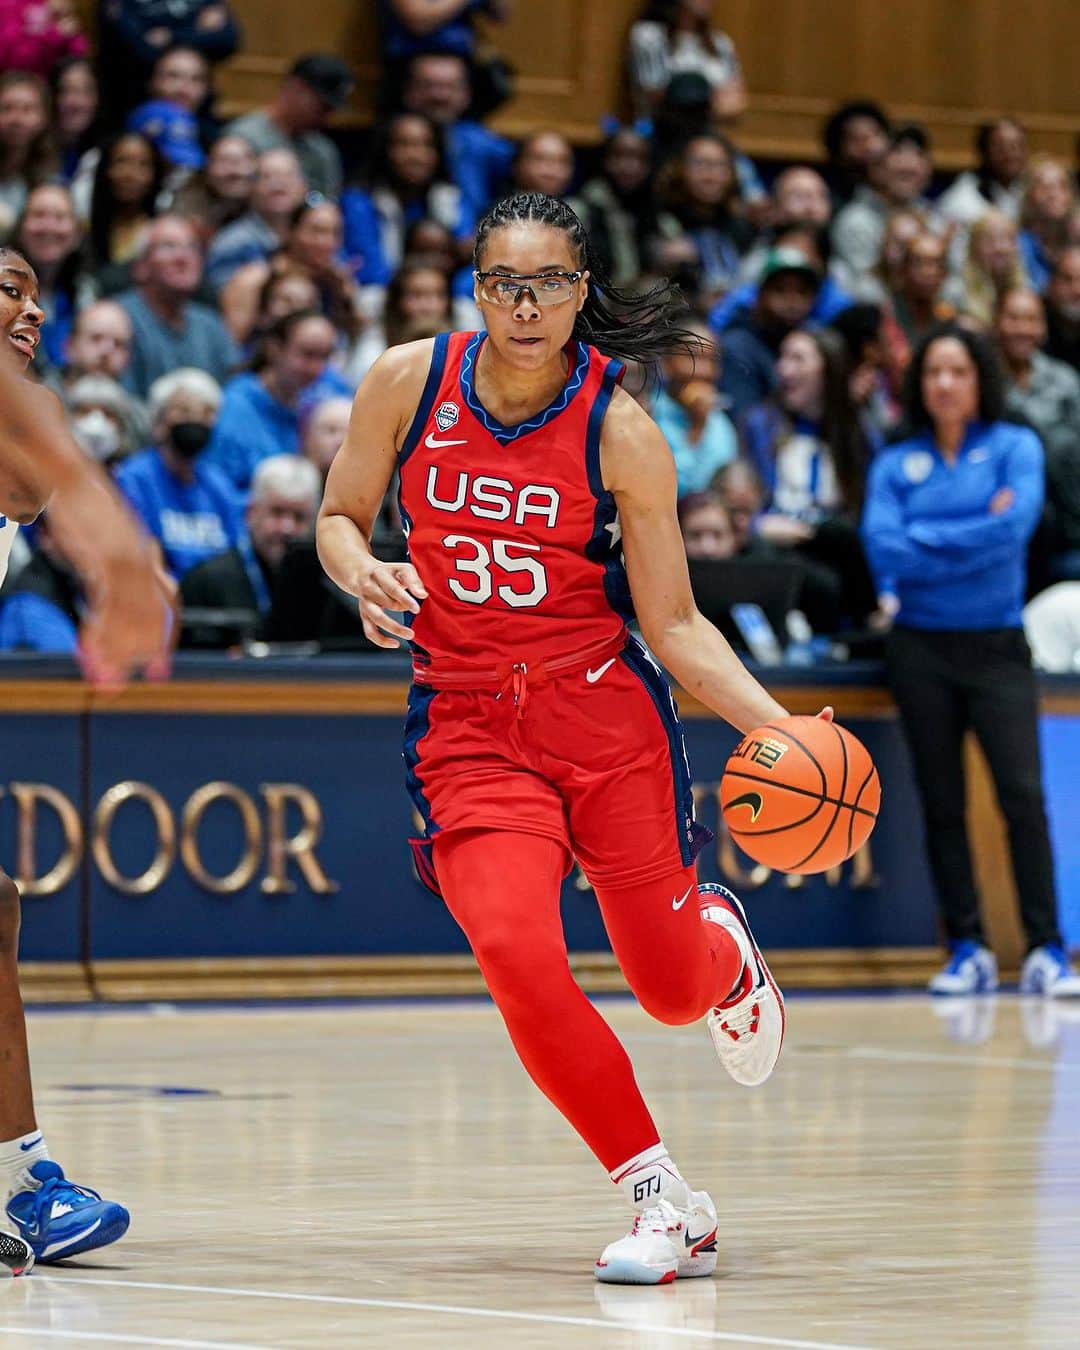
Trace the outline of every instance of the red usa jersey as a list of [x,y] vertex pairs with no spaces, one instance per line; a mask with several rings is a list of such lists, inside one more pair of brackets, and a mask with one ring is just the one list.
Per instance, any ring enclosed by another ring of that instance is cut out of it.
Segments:
[[508,660],[530,662],[564,657],[607,638],[615,641],[632,614],[614,498],[603,486],[600,465],[600,428],[623,366],[575,339],[566,347],[570,369],[564,386],[549,406],[518,426],[502,425],[481,405],[475,393],[474,372],[485,333],[440,334],[421,399],[400,454],[400,506],[411,558],[429,594],[411,623],[418,662],[496,666]]

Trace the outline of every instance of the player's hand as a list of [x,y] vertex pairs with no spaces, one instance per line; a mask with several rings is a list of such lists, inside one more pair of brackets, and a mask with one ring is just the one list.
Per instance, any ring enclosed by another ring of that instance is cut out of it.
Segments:
[[135,672],[144,671],[152,678],[166,678],[171,666],[171,651],[178,629],[175,616],[177,587],[163,571],[148,546],[140,555],[104,564],[88,583],[89,612],[80,629],[79,660],[85,676],[91,683],[108,690],[120,690]]
[[399,644],[398,639],[407,642],[412,638],[412,630],[393,618],[387,611],[419,613],[421,601],[427,597],[427,592],[414,566],[407,563],[385,563],[373,558],[358,587],[359,610],[365,635],[374,645],[395,650]]

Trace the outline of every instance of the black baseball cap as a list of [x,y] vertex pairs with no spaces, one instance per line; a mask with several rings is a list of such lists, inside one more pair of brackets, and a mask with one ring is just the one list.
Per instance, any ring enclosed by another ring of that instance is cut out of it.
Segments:
[[353,90],[355,82],[350,66],[332,54],[312,53],[303,56],[296,60],[289,72],[291,76],[300,80],[311,89],[332,109],[339,109],[346,104]]

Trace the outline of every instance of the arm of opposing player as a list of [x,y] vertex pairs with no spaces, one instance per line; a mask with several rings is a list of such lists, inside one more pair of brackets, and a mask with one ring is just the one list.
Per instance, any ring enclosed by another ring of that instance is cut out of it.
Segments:
[[388,616],[386,610],[417,612],[426,592],[415,569],[410,564],[382,562],[373,555],[370,544],[374,524],[394,472],[396,458],[418,404],[431,360],[432,342],[426,341],[390,349],[372,366],[357,392],[346,437],[331,466],[316,529],[317,550],[325,571],[344,590],[357,597],[365,634],[374,644],[392,649],[412,636],[408,628]]
[[619,509],[625,560],[637,617],[647,644],[681,686],[744,733],[788,713],[746,669],[720,632],[699,613],[693,598],[676,511],[676,475],[673,461],[659,428],[620,390],[605,420],[602,447],[603,475]]

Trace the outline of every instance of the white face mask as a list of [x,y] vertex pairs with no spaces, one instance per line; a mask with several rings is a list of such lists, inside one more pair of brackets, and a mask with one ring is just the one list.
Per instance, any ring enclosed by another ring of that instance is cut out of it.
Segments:
[[73,419],[72,428],[75,438],[86,452],[99,461],[106,461],[118,452],[120,440],[120,434],[116,425],[102,409],[94,409]]

